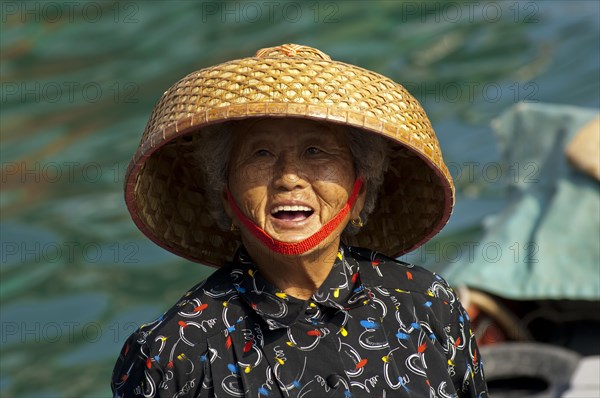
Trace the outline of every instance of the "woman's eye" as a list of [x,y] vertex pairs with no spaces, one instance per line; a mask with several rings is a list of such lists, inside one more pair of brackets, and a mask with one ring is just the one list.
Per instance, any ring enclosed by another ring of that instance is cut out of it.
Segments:
[[308,147],[306,151],[307,153],[312,155],[321,153],[322,152],[319,148],[313,147]]
[[255,155],[260,156],[269,156],[270,154],[270,152],[268,150],[264,149],[260,149],[255,152]]

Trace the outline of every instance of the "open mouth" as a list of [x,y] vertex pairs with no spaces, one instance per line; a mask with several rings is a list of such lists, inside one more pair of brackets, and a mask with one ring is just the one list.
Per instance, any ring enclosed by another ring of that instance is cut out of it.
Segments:
[[284,206],[277,206],[271,210],[271,215],[275,218],[280,220],[291,221],[301,221],[305,220],[311,216],[315,211],[309,207],[300,205],[294,205],[290,206],[286,205]]

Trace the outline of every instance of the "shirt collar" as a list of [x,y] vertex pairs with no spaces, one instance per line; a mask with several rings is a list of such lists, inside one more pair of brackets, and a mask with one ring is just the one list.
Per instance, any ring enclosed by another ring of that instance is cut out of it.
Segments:
[[359,261],[354,258],[346,247],[340,245],[339,249],[331,271],[324,282],[309,300],[302,300],[288,295],[268,282],[258,270],[244,247],[240,247],[234,256],[231,277],[235,288],[240,296],[258,315],[264,319],[271,329],[289,327],[313,309],[319,308],[325,311],[329,309],[344,311],[367,304],[370,299],[369,293],[361,281],[359,269]]

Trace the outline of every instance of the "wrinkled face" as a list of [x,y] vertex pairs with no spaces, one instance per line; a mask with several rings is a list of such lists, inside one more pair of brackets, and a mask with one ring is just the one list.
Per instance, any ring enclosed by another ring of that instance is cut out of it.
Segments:
[[[277,118],[267,118],[241,123],[235,131],[229,170],[229,189],[236,203],[245,215],[276,240],[293,243],[303,240],[316,232],[339,212],[347,202],[356,179],[351,151],[348,146],[342,129],[305,119]],[[358,217],[364,201],[365,192],[361,192],[349,216],[332,235],[339,236],[349,219]],[[224,200],[226,211],[232,215],[228,202]],[[242,226],[242,237],[245,232]]]

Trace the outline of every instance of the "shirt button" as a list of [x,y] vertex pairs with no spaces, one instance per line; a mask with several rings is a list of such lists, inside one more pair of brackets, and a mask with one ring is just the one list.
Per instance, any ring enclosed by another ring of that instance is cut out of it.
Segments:
[[340,375],[336,374],[331,374],[333,375],[329,375],[326,379],[326,382],[329,387],[333,389],[337,388],[340,384],[340,382],[342,379],[342,377]]

